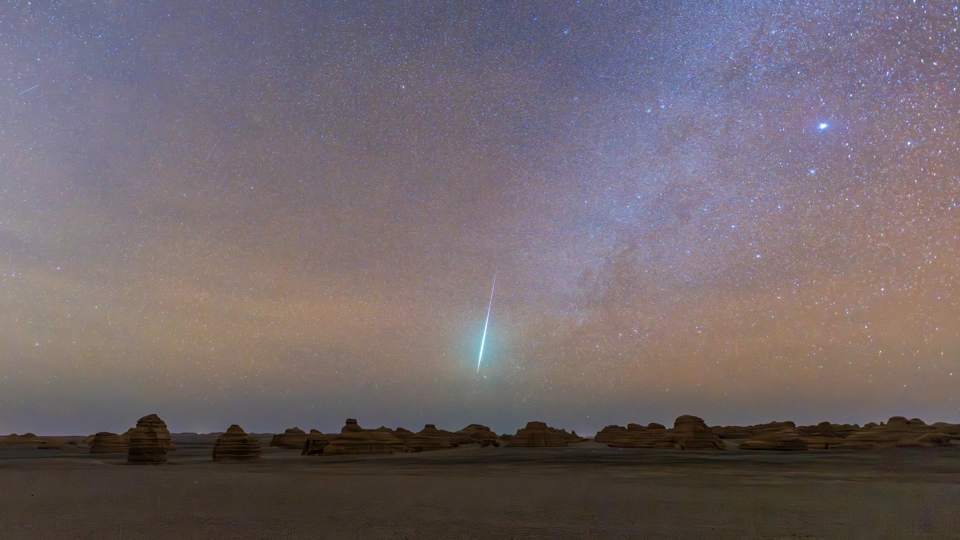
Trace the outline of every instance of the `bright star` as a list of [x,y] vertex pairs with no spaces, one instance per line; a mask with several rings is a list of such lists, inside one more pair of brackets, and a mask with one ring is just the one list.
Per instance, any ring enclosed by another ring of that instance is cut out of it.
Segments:
[[818,128],[821,132],[822,131],[826,130],[829,126],[829,124],[825,122],[822,122],[818,124]]

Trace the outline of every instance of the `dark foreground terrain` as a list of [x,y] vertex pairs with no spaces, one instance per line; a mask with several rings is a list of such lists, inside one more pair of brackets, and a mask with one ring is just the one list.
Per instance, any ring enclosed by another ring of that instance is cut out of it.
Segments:
[[225,464],[209,461],[213,441],[175,439],[179,447],[166,465],[127,466],[124,455],[90,455],[78,450],[40,450],[20,447],[0,448],[0,538],[486,538],[664,538],[853,539],[960,538],[960,448],[879,450],[868,452],[807,451],[794,453],[702,452],[614,449],[592,442],[547,449],[472,447],[428,453],[363,456],[301,457],[297,451],[264,448],[261,462]]

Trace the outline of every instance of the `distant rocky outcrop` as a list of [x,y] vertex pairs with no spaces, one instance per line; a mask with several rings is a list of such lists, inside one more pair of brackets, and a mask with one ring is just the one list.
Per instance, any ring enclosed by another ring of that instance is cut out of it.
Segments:
[[402,441],[404,441],[416,435],[415,433],[402,427],[399,427],[391,431],[394,436]]
[[960,425],[939,422],[929,425],[917,418],[909,420],[900,416],[890,418],[885,424],[867,423],[862,428],[857,424],[839,424],[824,422],[808,426],[797,426],[791,420],[746,426],[717,426],[709,428],[697,417],[679,417],[672,430],[652,430],[653,423],[644,428],[638,424],[629,424],[626,428],[616,425],[607,426],[598,433],[594,440],[613,447],[634,448],[670,448],[703,449],[722,448],[726,445],[718,439],[739,440],[741,449],[764,450],[842,449],[853,450],[893,447],[929,447],[955,445],[960,441]]
[[342,429],[340,434],[329,442],[323,449],[323,454],[368,454],[402,452],[404,448],[403,442],[391,433],[373,430],[363,430],[357,423],[356,419],[347,419],[346,424]]
[[129,432],[128,463],[149,464],[158,464],[166,462],[168,452],[177,449],[172,442],[166,424],[155,413],[139,419],[135,428]]
[[109,432],[97,432],[90,440],[90,454],[121,454],[128,452],[129,442],[119,435]]
[[929,448],[945,446],[952,446],[951,436],[943,433],[933,433],[927,433],[917,438],[898,442],[895,446],[907,448],[912,447],[925,448]]
[[944,422],[937,422],[928,426],[937,432],[948,435],[953,440],[960,440],[960,424],[951,424]]
[[651,423],[646,426],[634,423],[629,424],[626,428],[615,425],[605,427],[594,439],[611,447],[622,448],[671,449],[700,450],[722,450],[726,448],[724,442],[699,417],[685,415],[677,418],[673,429],[667,429],[661,424]]
[[247,434],[240,426],[233,424],[221,436],[217,438],[213,450],[212,457],[213,461],[251,461],[260,459],[260,445],[258,440],[254,437]]
[[608,425],[595,435],[594,442],[607,444],[619,440],[628,429],[618,425]]
[[682,415],[676,419],[672,432],[672,436],[675,446],[684,450],[725,450],[726,447],[722,440],[707,426],[701,418],[690,415]]
[[31,432],[27,432],[26,434],[20,435],[13,433],[5,437],[0,437],[0,445],[7,446],[30,445],[37,445],[41,443],[41,439]]
[[676,447],[672,432],[660,424],[652,423],[645,427],[641,425],[631,423],[625,428],[618,426],[609,426],[596,436],[594,441],[604,443],[611,447],[620,448],[675,449]]
[[318,430],[311,429],[307,437],[302,450],[301,455],[320,455],[331,439],[335,437],[334,435],[328,435],[324,434]]
[[[722,439],[737,440],[763,441],[769,438],[776,439],[781,431],[795,431],[803,443],[807,444],[810,449],[826,449],[835,447],[841,443],[843,438],[858,430],[860,426],[847,424],[832,424],[828,422],[822,422],[814,426],[797,426],[791,420],[746,426],[715,426],[710,429]],[[768,439],[768,443],[773,441]],[[748,447],[755,443],[751,443]]]
[[550,427],[544,422],[532,421],[510,438],[507,446],[514,447],[561,447],[573,442],[580,442],[586,439],[580,437],[573,433],[569,433],[564,430]]
[[451,432],[437,429],[434,424],[426,424],[424,429],[402,442],[407,450],[407,451],[416,452],[451,449],[459,446],[459,436]]
[[860,430],[846,437],[836,448],[858,450],[892,447],[929,447],[950,445],[952,437],[945,433],[938,432],[939,426],[929,426],[918,419],[909,420],[901,416],[890,417],[887,423]]
[[478,424],[471,424],[455,433],[458,438],[459,444],[479,444],[484,447],[490,446],[499,447],[499,436],[488,427]]
[[293,449],[302,450],[307,438],[307,434],[302,430],[297,427],[285,429],[284,433],[275,435],[270,443],[270,447],[276,447],[286,449]]
[[800,436],[796,429],[788,427],[779,431],[763,433],[743,442],[740,443],[739,448],[743,450],[789,451],[804,451],[809,449],[808,444]]

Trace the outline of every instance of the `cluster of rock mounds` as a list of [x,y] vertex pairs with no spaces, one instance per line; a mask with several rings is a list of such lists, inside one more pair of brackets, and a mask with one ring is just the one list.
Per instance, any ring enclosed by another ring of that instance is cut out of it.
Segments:
[[869,423],[864,426],[824,422],[811,426],[798,426],[789,421],[742,427],[732,426],[713,428],[724,439],[740,440],[739,448],[745,450],[775,450],[784,451],[817,449],[864,450],[894,447],[919,447],[924,448],[953,445],[953,441],[960,441],[960,425],[939,422],[929,426],[921,420],[896,416],[881,424]]
[[678,418],[673,429],[667,429],[659,424],[642,425],[629,423],[626,428],[616,425],[607,426],[596,435],[594,440],[612,447],[629,448],[689,449],[706,450],[727,448],[726,440],[742,450],[796,451],[814,449],[841,449],[858,450],[891,447],[926,447],[949,446],[960,440],[960,425],[941,423],[928,425],[918,419],[907,420],[903,417],[891,417],[887,423],[859,425],[822,423],[811,426],[796,426],[794,422],[775,422],[750,426],[723,426],[709,427],[699,418],[687,415]]
[[661,424],[653,423],[644,426],[637,424],[629,424],[626,428],[616,425],[607,426],[594,437],[595,442],[604,443],[611,447],[624,448],[674,449],[691,450],[725,450],[726,446],[719,436],[698,417],[690,415],[684,415],[677,418],[672,429],[668,429]]
[[0,436],[0,447],[8,446],[12,447],[33,446],[41,450],[60,450],[66,448],[76,449],[80,441],[77,437],[61,436],[38,436],[29,432],[22,435],[14,433],[7,436]]
[[360,427],[355,419],[347,419],[346,423],[339,435],[329,440],[323,448],[321,453],[334,455],[343,454],[384,454],[404,451],[404,443],[387,428],[370,430],[366,430]]
[[42,442],[41,438],[32,433],[30,432],[20,435],[13,433],[4,437],[0,437],[0,446],[38,445]]
[[576,432],[568,433],[566,430],[549,427],[546,423],[538,421],[527,422],[525,427],[518,430],[516,434],[512,436],[506,436],[508,447],[563,447],[571,443],[586,441],[588,439],[578,436]]
[[477,424],[472,424],[456,432],[439,429],[433,424],[426,424],[422,430],[416,433],[403,428],[391,429],[382,426],[375,429],[362,429],[355,419],[348,419],[340,434],[324,434],[314,429],[304,438],[301,455],[372,454],[403,452],[420,452],[453,449],[465,444],[478,444],[483,447],[492,446],[500,446],[499,436],[487,427]]

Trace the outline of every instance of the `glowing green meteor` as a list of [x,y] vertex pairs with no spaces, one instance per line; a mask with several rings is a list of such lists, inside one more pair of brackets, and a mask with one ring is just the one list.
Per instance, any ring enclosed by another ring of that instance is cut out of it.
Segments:
[[492,302],[494,294],[496,281],[496,274],[494,275],[493,284],[491,290],[490,300],[488,306],[488,311],[486,316],[486,320],[484,328],[478,360],[477,373],[479,373],[485,341],[487,330],[489,324],[490,314],[492,306]]

